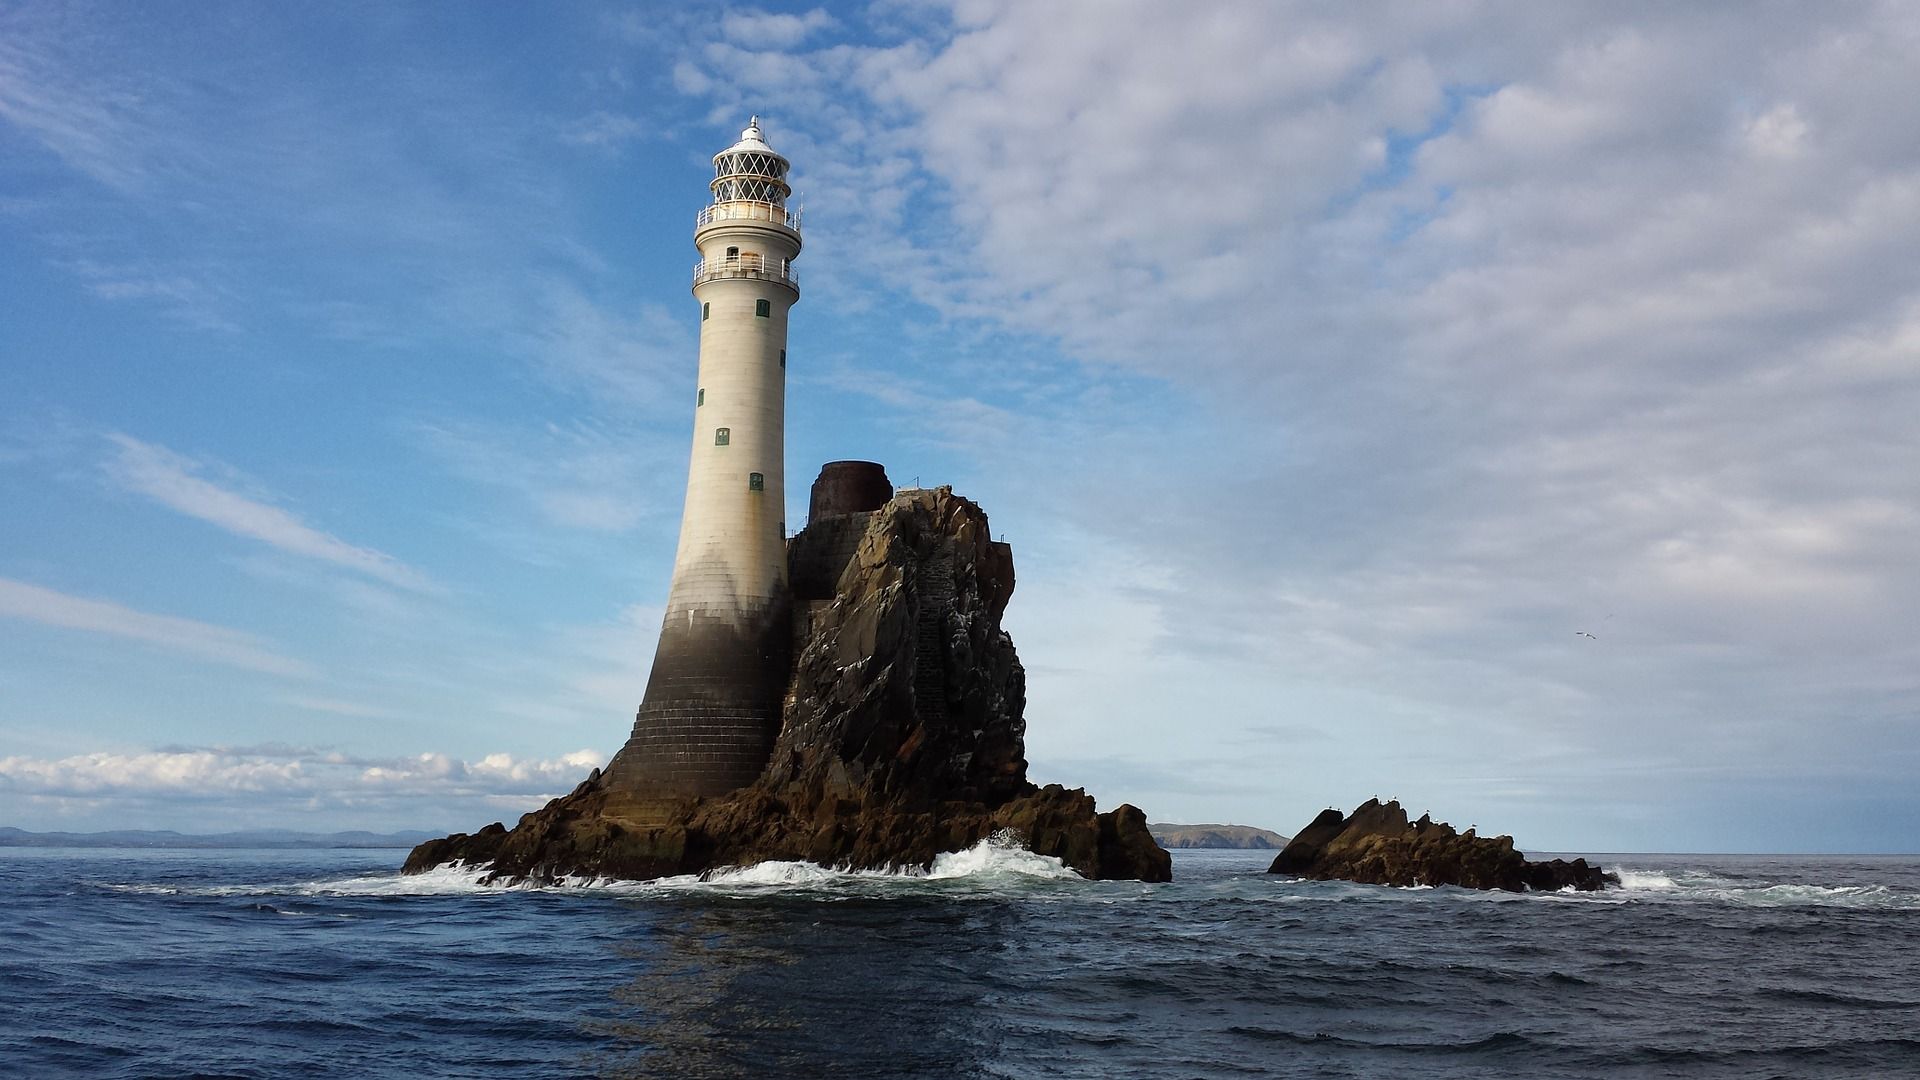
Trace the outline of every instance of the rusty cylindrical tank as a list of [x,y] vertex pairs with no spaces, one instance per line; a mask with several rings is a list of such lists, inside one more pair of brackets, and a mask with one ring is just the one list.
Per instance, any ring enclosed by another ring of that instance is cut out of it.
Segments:
[[840,515],[877,510],[892,498],[893,489],[882,464],[868,461],[846,460],[826,463],[812,486],[808,521],[813,522]]

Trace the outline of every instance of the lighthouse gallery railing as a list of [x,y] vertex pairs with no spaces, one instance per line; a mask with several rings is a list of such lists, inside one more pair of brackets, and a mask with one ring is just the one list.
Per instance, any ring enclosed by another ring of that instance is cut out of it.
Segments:
[[798,276],[788,261],[768,259],[758,254],[743,254],[719,258],[699,260],[694,266],[693,285],[720,278],[748,278],[781,282],[798,289]]
[[784,226],[798,232],[801,227],[801,212],[781,206],[757,201],[731,201],[709,205],[697,213],[696,228],[721,220],[747,220],[766,221]]

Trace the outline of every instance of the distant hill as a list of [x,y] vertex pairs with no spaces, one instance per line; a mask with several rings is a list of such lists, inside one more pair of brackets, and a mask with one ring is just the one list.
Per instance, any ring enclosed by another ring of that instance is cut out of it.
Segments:
[[1277,850],[1285,847],[1291,838],[1270,830],[1245,825],[1213,824],[1182,825],[1161,823],[1148,825],[1156,841],[1166,848],[1235,849]]
[[264,849],[363,848],[408,849],[437,834],[418,830],[382,834],[363,831],[313,833],[284,830],[254,830],[213,834],[185,834],[168,830],[119,830],[85,833],[57,832],[32,832],[10,827],[0,827],[0,847],[172,848],[203,849],[233,848]]

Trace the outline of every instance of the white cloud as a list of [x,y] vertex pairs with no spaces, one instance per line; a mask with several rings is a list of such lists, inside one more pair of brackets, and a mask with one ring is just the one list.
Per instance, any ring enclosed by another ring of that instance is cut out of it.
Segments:
[[584,779],[588,772],[604,763],[606,757],[597,751],[580,750],[551,759],[520,760],[507,753],[491,753],[474,762],[464,762],[436,752],[365,767],[359,774],[359,783],[368,787],[436,795],[451,786],[465,794],[512,796],[564,791]]
[[223,801],[237,798],[261,803],[306,803],[320,807],[345,805],[370,796],[392,799],[502,798],[537,801],[569,790],[605,761],[605,754],[585,749],[547,759],[526,759],[495,752],[470,763],[438,752],[377,761],[314,749],[271,747],[233,748],[175,748],[129,753],[98,752],[55,759],[15,756],[0,758],[0,789],[27,795],[54,797]]
[[[1920,519],[1920,364],[1914,363],[1920,275],[1920,113],[1884,107],[1909,92],[1920,18],[1899,6],[1770,10],[1753,19],[1702,8],[1592,15],[1542,7],[1490,15],[1474,5],[1402,8],[1393,19],[1305,4],[980,3],[957,6],[950,31],[907,46],[695,44],[686,55],[709,78],[680,80],[730,110],[764,98],[786,101],[781,146],[817,193],[808,206],[811,291],[829,304],[903,288],[962,328],[981,322],[1054,340],[1094,371],[1117,366],[1163,384],[1165,403],[1106,412],[1088,453],[1031,422],[1049,406],[1025,400],[1000,424],[1051,479],[1025,506],[991,506],[1019,546],[1021,513],[1077,528],[1091,557],[1155,570],[1108,584],[1150,607],[1168,648],[1200,662],[1181,677],[1236,689],[1200,726],[1217,734],[1298,699],[1327,702],[1329,725],[1370,717],[1428,756],[1479,746],[1510,772],[1584,785],[1610,761],[1706,761],[1751,780],[1811,760],[1828,776],[1914,768],[1913,756],[1878,753],[1866,730],[1920,701],[1911,616],[1920,599],[1910,554]],[[1376,775],[1389,769],[1361,740],[1316,749],[1318,776]],[[959,350],[940,374],[951,394],[999,384],[998,371]],[[1175,758],[1194,731],[1136,731],[1126,746],[1142,760]],[[1605,642],[1573,637],[1612,614]],[[897,403],[903,417],[927,411],[919,396]]]
[[713,80],[692,63],[682,61],[674,65],[672,72],[673,85],[679,92],[690,94],[705,94],[714,86]]
[[109,477],[123,489],[152,499],[173,510],[294,555],[321,560],[415,592],[432,592],[436,587],[421,573],[382,552],[357,546],[309,526],[292,513],[225,488],[199,476],[202,466],[169,450],[117,433],[107,437],[119,450],[104,465]]
[[815,8],[802,14],[774,13],[751,9],[738,10],[727,13],[721,20],[721,32],[730,41],[752,48],[790,48],[796,46],[815,33],[836,25],[835,20],[824,8]]
[[1792,158],[1803,152],[1809,132],[1808,126],[1790,102],[1775,107],[1758,116],[1747,125],[1745,134],[1749,144],[1756,154],[1777,158]]
[[91,796],[134,793],[214,797],[285,789],[304,780],[302,764],[296,761],[260,759],[207,751],[130,754],[95,753],[54,760],[19,757],[0,758],[0,782],[12,790],[36,794]]
[[0,578],[0,615],[52,626],[127,639],[221,664],[276,675],[308,678],[315,673],[307,663],[280,655],[260,639],[246,633],[193,620],[138,611],[110,601],[80,597],[10,579]]

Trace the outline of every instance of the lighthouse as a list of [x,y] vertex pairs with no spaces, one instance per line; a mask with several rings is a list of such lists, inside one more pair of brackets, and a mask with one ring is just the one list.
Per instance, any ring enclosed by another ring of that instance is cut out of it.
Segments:
[[734,144],[713,157],[712,202],[695,217],[694,242],[699,252],[691,283],[700,319],[698,375],[692,394],[693,432],[686,496],[669,597],[651,674],[630,738],[606,770],[605,781],[612,788],[650,797],[717,794],[749,784],[763,769],[779,728],[789,646],[784,507],[784,405],[788,312],[800,295],[793,264],[802,247],[799,215],[787,208],[789,162],[768,144],[755,116]]

